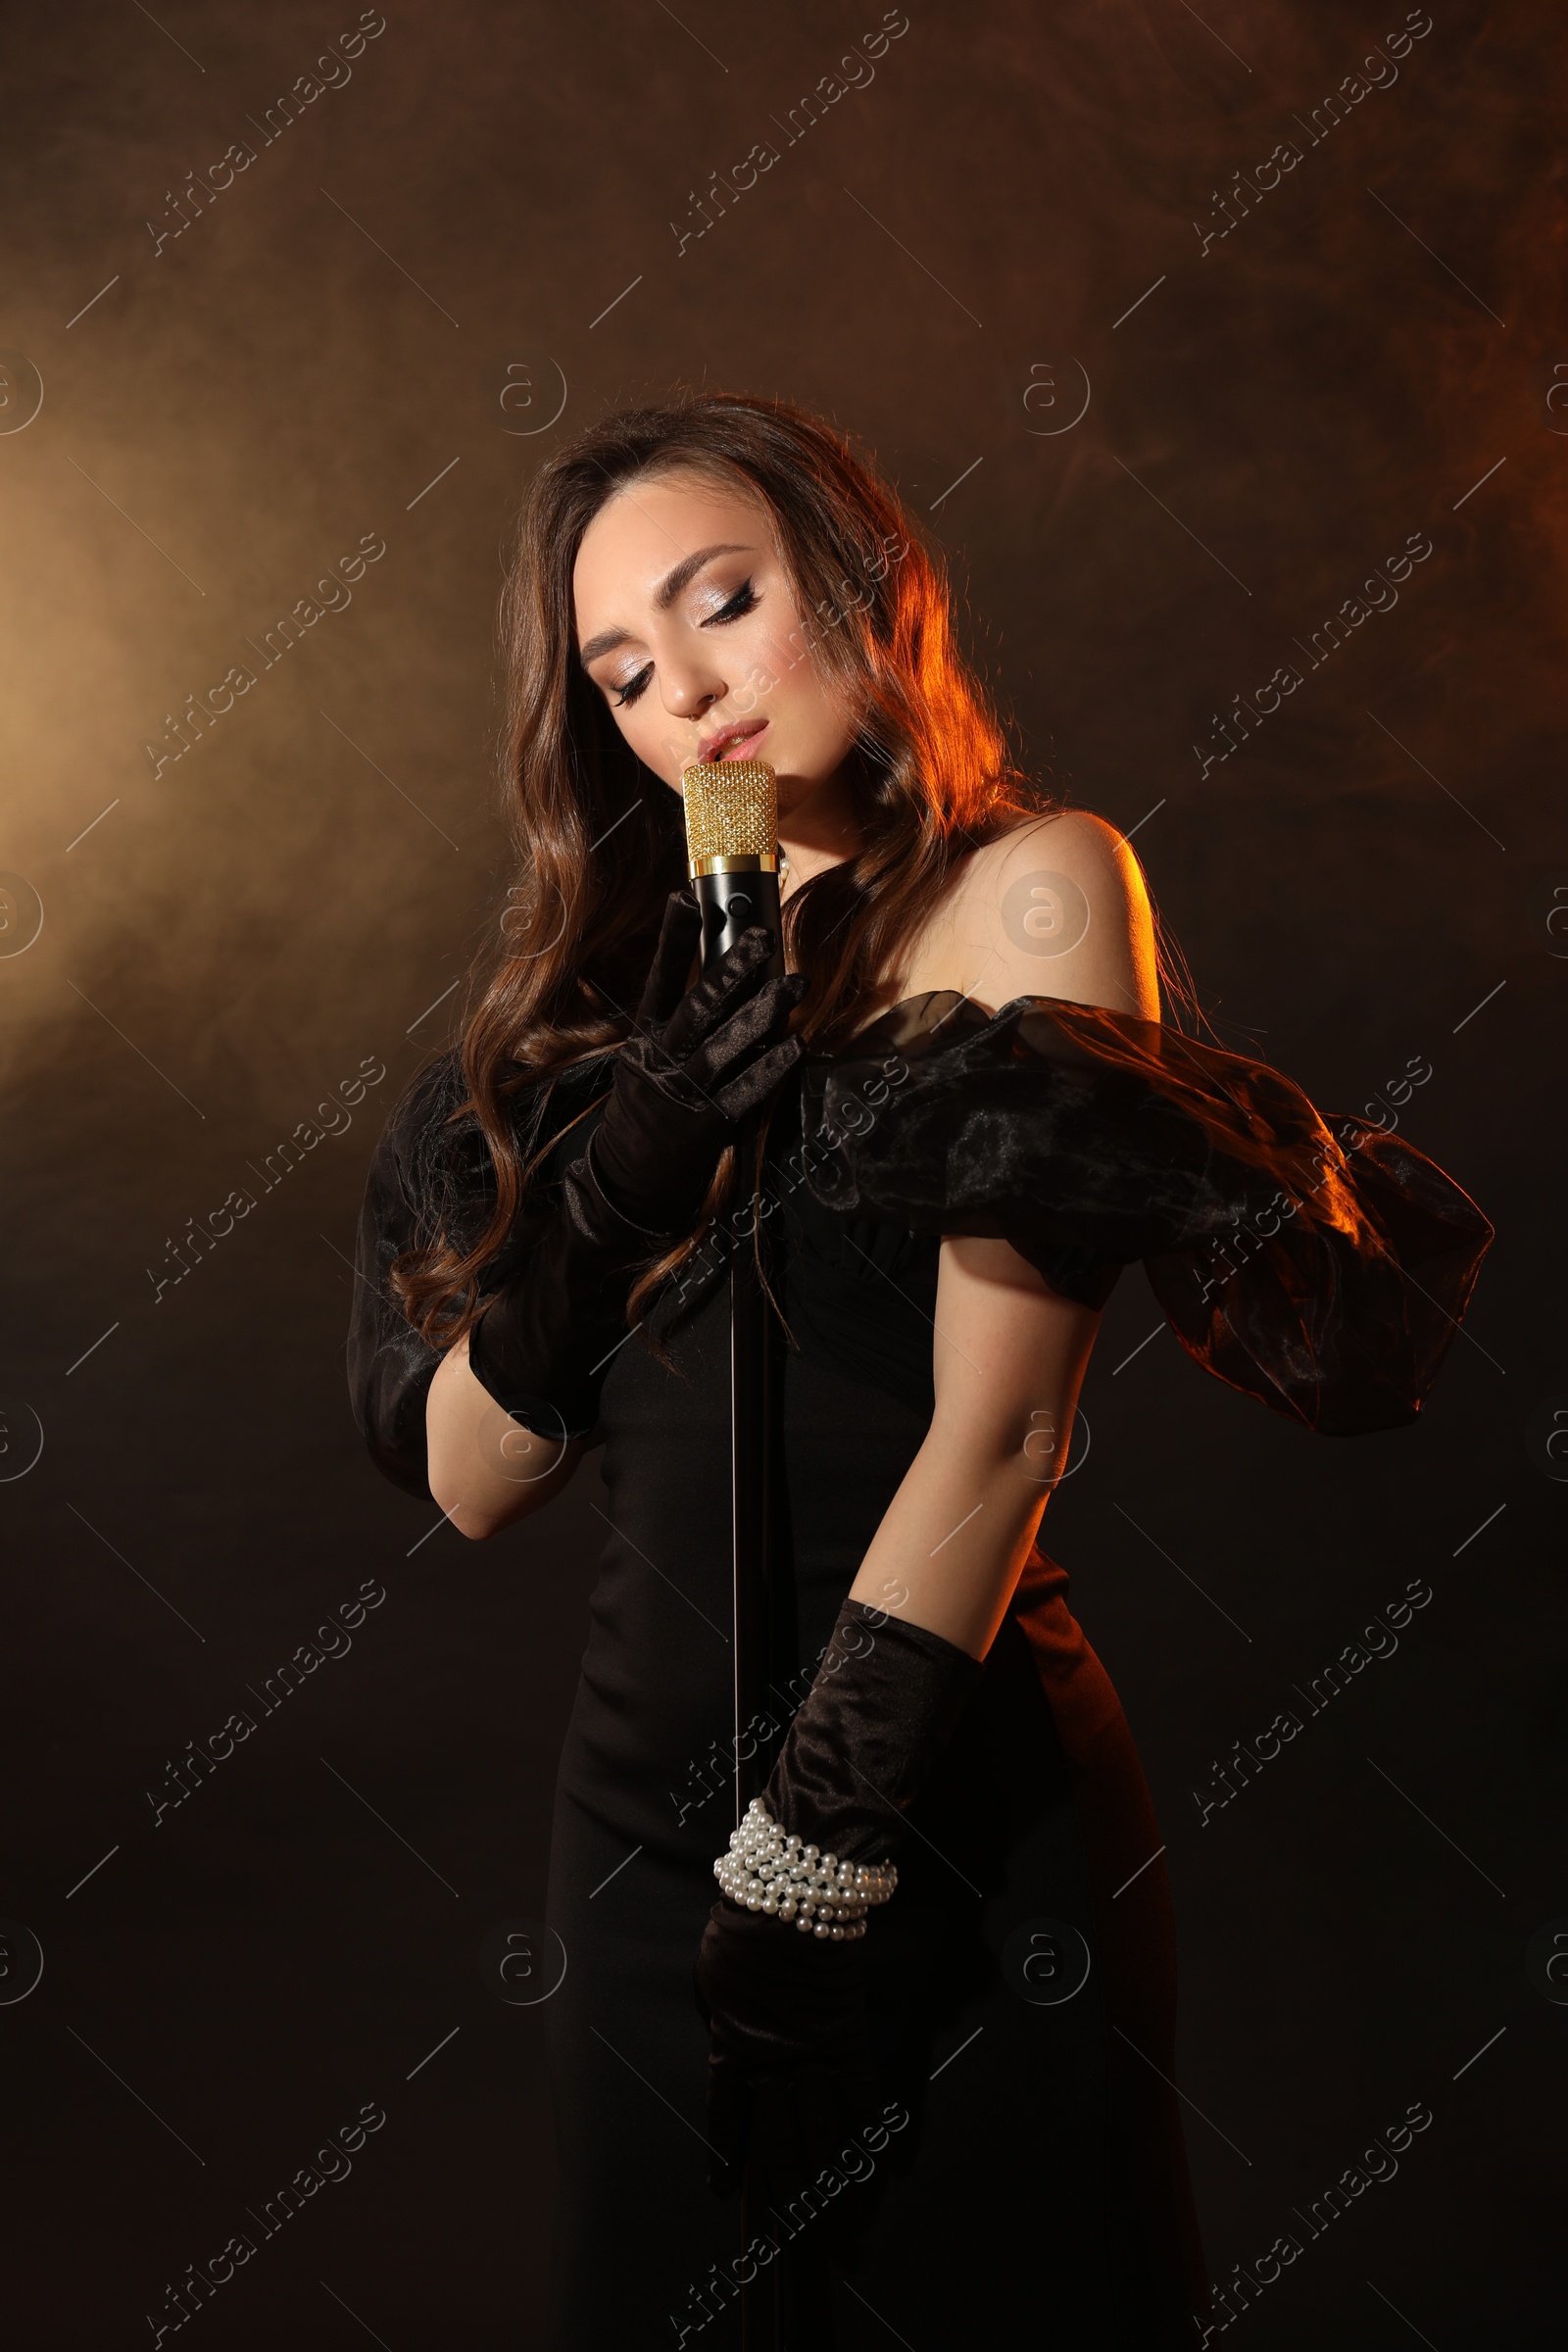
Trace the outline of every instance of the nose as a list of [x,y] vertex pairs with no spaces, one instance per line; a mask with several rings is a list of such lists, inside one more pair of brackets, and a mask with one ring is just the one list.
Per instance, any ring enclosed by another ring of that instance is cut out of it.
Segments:
[[699,719],[728,693],[728,686],[702,646],[666,658],[660,665],[659,673],[663,706],[672,718]]

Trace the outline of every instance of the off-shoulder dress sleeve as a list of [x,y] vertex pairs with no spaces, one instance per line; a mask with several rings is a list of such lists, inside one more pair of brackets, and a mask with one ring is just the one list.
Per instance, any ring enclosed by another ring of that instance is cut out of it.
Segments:
[[[474,1248],[496,1204],[496,1170],[473,1110],[454,1116],[468,1100],[458,1049],[452,1046],[410,1079],[388,1117],[367,1172],[355,1247],[355,1297],[348,1321],[348,1400],[375,1469],[414,1496],[430,1501],[430,1467],[425,1449],[425,1403],[443,1351],[423,1341],[395,1300],[387,1276],[401,1252],[445,1232],[459,1249]],[[535,1248],[546,1244],[564,1163],[582,1149],[575,1129],[607,1088],[603,1056],[591,1056],[550,1080],[523,1079],[506,1098],[506,1111],[524,1162],[535,1162],[521,1214],[474,1278],[483,1299],[514,1279]]]
[[[424,1408],[441,1351],[429,1346],[406,1319],[390,1288],[389,1270],[401,1252],[443,1232],[465,1251],[478,1241],[493,1209],[497,1180],[488,1146],[471,1109],[460,1112],[467,1097],[457,1050],[451,1047],[415,1074],[389,1115],[368,1168],[357,1232],[354,1296],[346,1352],[350,1396],[355,1421],[376,1467],[409,1494],[429,1499]],[[529,1182],[524,1207],[508,1237],[476,1275],[478,1293],[485,1298],[514,1277],[547,1228],[558,1196],[561,1161],[571,1155],[570,1130],[605,1088],[597,1059],[577,1065],[547,1084],[526,1080],[506,1098],[506,1110],[524,1160],[554,1146]]]
[[837,1055],[808,1058],[805,1085],[808,1182],[823,1204],[847,1210],[862,1205],[920,1230],[1004,1237],[1064,1294],[1100,1305],[1121,1266],[1142,1259],[1162,1311],[1185,1349],[1213,1376],[1321,1434],[1363,1434],[1415,1420],[1466,1306],[1494,1229],[1463,1189],[1402,1137],[1362,1117],[1319,1112],[1296,1082],[1264,1062],[1194,1040],[1157,1022],[1065,1000],[1018,998],[991,1015],[951,991],[899,1004]]
[[371,1155],[357,1230],[354,1291],[347,1349],[349,1391],[355,1422],[378,1470],[409,1494],[429,1499],[424,1424],[426,1397],[440,1355],[410,1325],[389,1289],[388,1275],[395,1258],[415,1242],[429,1191],[420,1181],[423,1139],[451,1091],[451,1057],[446,1055],[417,1075],[393,1109]]

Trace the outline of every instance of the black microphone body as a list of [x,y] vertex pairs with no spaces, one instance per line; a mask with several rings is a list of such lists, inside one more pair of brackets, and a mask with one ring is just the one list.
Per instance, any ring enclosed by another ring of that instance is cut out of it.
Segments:
[[702,913],[701,966],[705,974],[749,927],[761,922],[774,940],[774,953],[762,975],[765,980],[782,976],[785,970],[778,873],[759,866],[754,870],[745,870],[741,860],[726,861],[726,870],[700,873],[692,877],[692,886]]

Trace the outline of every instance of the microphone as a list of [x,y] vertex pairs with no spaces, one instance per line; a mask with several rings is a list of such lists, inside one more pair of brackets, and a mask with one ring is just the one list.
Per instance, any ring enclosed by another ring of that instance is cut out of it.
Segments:
[[[776,1404],[771,1337],[751,1250],[735,1249],[730,1257],[731,1454],[733,1595],[734,1799],[737,1828],[764,1777],[757,1759],[757,1742],[746,1738],[766,1700],[775,1600],[773,1588],[771,1430]],[[702,916],[701,962],[705,974],[749,926],[760,923],[770,932],[774,947],[763,979],[785,974],[779,895],[776,777],[767,761],[737,760],[690,763],[681,770],[690,876]]]
[[775,950],[762,977],[780,978],[785,970],[779,892],[776,778],[774,768],[764,760],[727,760],[689,763],[681,770],[689,871],[702,915],[701,967],[706,973],[747,928],[760,922],[771,932]]

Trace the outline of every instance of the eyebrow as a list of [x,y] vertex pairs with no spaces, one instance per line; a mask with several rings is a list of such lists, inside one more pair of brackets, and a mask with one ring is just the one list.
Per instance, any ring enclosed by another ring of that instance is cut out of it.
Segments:
[[[713,543],[684,558],[665,577],[656,591],[654,601],[659,611],[666,611],[703,565],[716,556],[733,552],[756,552],[745,543]],[[596,660],[629,640],[632,633],[625,628],[615,627],[598,633],[582,647],[579,656],[580,662],[585,669]]]

